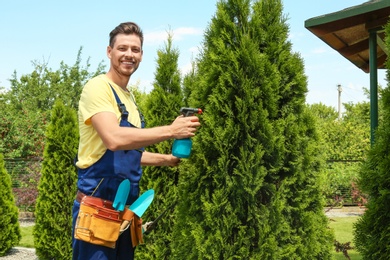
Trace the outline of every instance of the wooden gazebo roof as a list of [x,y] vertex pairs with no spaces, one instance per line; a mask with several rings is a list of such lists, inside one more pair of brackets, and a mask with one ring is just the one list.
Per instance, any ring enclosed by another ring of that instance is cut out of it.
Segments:
[[344,9],[340,11],[312,18],[305,21],[305,27],[339,53],[365,72],[370,74],[370,108],[371,130],[371,144],[373,144],[375,139],[375,132],[378,125],[378,89],[377,70],[385,68],[385,64],[388,54],[384,41],[385,35],[384,30],[384,26],[388,23],[390,14],[390,0],[372,0],[359,5]]
[[362,70],[367,73],[369,72],[369,32],[373,30],[377,32],[377,45],[376,49],[377,57],[377,68],[383,70],[388,53],[385,47],[384,40],[385,35],[383,28],[389,20],[390,12],[390,0],[372,0],[359,5],[355,6],[336,12],[312,18],[305,21],[305,27],[331,47]]

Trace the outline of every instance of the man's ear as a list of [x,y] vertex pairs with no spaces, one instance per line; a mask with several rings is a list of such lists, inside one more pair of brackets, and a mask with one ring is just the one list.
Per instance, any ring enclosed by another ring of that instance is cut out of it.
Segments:
[[107,50],[106,53],[108,58],[111,59],[111,53],[112,49],[111,46],[107,46]]

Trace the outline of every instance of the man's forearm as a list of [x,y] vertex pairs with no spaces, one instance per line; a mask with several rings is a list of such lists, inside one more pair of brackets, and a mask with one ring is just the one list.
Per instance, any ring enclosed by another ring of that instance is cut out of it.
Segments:
[[141,161],[141,165],[144,166],[177,166],[180,161],[180,159],[170,154],[167,154],[153,153],[145,151],[142,156]]

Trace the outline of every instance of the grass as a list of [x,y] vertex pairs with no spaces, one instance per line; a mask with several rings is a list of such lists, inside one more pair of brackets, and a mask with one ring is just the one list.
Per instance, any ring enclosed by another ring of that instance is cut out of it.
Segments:
[[[359,217],[332,217],[330,223],[330,228],[334,229],[336,240],[342,243],[351,242],[352,247],[354,247],[353,242],[353,232],[352,234],[353,227],[353,223],[357,221]],[[28,227],[21,227],[22,238],[18,246],[23,247],[34,248],[33,237],[32,233],[33,231],[33,225]],[[355,250],[348,250],[348,254],[352,260],[363,260],[359,253]],[[347,259],[342,252],[338,252],[334,251],[333,254],[335,260],[343,260]]]
[[29,226],[27,227],[21,227],[21,233],[22,237],[21,240],[18,245],[20,247],[34,248],[34,244],[33,237],[32,232],[33,234],[33,226]]
[[[355,223],[358,219],[358,217],[332,217],[330,223],[330,228],[334,229],[336,240],[341,243],[351,242],[351,246],[354,247],[353,240],[353,223]],[[348,256],[349,254],[351,260],[359,260],[363,259],[360,255],[356,250],[348,250]],[[338,252],[334,251],[333,254],[335,260],[343,260],[347,259],[343,254],[342,252]]]

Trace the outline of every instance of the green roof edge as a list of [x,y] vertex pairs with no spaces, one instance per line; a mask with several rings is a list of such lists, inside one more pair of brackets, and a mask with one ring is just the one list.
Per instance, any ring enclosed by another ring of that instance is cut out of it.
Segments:
[[311,18],[305,21],[305,28],[309,28],[311,27],[320,25],[350,17],[370,12],[387,7],[390,7],[390,1],[386,0],[376,0],[372,1],[366,2],[360,5],[354,6],[335,12]]

